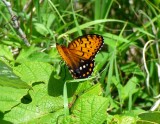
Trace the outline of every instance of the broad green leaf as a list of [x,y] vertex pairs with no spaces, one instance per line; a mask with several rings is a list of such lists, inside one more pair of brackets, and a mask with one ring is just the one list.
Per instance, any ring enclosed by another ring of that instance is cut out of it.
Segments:
[[105,120],[107,116],[107,108],[108,104],[109,104],[107,99],[103,97],[99,96],[88,96],[86,97],[80,97],[77,101],[73,109],[73,113],[74,114],[70,115],[70,119],[65,120],[64,118],[64,122],[66,123],[69,123],[70,124],[70,122],[85,124],[102,124]]
[[[43,83],[39,83],[33,87],[33,90],[30,90],[29,94],[30,94],[32,100],[33,101],[28,104],[26,104],[22,103],[18,105],[13,108],[9,112],[5,114],[3,120],[5,120],[16,124],[17,123],[24,123],[33,122],[37,123],[38,119],[44,119],[53,116],[54,118],[52,119],[56,120],[57,118],[57,116],[54,116],[54,113],[59,110],[63,108],[63,100],[62,96],[59,96],[55,97],[49,96],[47,91],[48,85]],[[56,114],[62,115],[62,112],[58,113]],[[52,120],[50,119],[48,123]],[[47,120],[42,120],[45,121],[47,122]]]
[[27,48],[22,49],[19,55],[16,60],[16,62],[21,63],[28,61],[32,61],[47,62],[53,62],[53,59],[47,54],[43,52],[40,52],[40,49],[32,46],[33,47]]
[[29,61],[33,61],[46,62],[51,62],[55,61],[51,58],[50,57],[49,55],[43,52],[36,52],[32,54],[27,58]]
[[[39,118],[34,119],[26,123],[29,124],[59,124],[61,118],[64,117],[64,111],[65,110],[61,109],[57,111],[56,111],[53,113],[49,113]],[[24,124],[26,124],[25,122]]]
[[5,86],[13,87],[18,88],[32,88],[24,82],[14,73],[13,74],[13,70],[4,63],[1,61],[0,62],[0,85]]
[[31,84],[34,82],[43,82],[48,83],[50,76],[53,70],[53,69],[52,65],[48,64],[49,63],[37,62],[25,62],[20,65],[14,68],[14,71],[18,74],[19,74],[22,79],[28,83]]
[[136,124],[137,119],[135,117],[123,115],[115,115],[112,120],[111,123],[116,124]]
[[[92,80],[87,80],[89,81],[85,81],[77,84],[79,85],[76,87],[75,95],[77,95],[82,94],[85,90],[89,89],[92,85],[91,84]],[[72,86],[76,84],[72,83],[71,87],[72,85],[71,89],[68,90],[70,90],[74,87]],[[68,86],[68,85],[67,84],[67,86]],[[73,93],[73,90],[72,91]]]
[[102,93],[102,88],[100,83],[97,83],[97,84],[88,89],[83,95],[83,96],[86,95],[90,96],[91,95],[101,95]]
[[20,103],[21,103],[21,98],[25,95],[27,94],[28,90],[29,89],[19,89],[10,87],[6,87],[0,86],[0,111],[3,112],[11,110],[11,109]]
[[29,57],[30,56],[34,53],[38,51],[39,50],[41,49],[33,46],[32,46],[28,48],[23,48],[20,52],[20,53],[17,58],[16,61],[16,62],[21,63],[25,62],[30,60]]
[[156,124],[160,124],[160,112],[158,111],[154,111],[156,112],[148,112],[140,114],[139,117],[141,120],[139,120],[138,124],[143,124],[141,123],[145,124],[143,123],[148,122],[148,124],[154,124],[152,123]]

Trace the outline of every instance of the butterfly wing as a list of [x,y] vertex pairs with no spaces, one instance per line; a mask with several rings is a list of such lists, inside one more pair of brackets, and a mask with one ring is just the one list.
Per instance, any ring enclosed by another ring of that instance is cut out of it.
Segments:
[[103,44],[103,37],[99,35],[94,34],[90,34],[88,35],[87,35],[79,37],[73,41],[68,45],[68,48],[64,46],[62,46],[58,44],[56,44],[56,46],[60,54],[66,63],[69,68],[70,71],[74,78],[85,78],[89,76],[90,76],[93,71],[94,65],[94,60],[93,60],[96,54],[102,46]]
[[77,51],[76,54],[83,58],[84,59],[90,59],[94,58],[97,53],[99,50],[103,45],[103,37],[99,35],[95,34],[89,34],[87,35],[81,36],[77,38],[70,43],[68,47],[69,48],[71,52],[75,53],[75,51]]
[[79,60],[80,60],[76,55],[72,54],[68,48],[64,46],[57,44],[56,45],[56,49],[57,47],[58,51],[62,57],[63,59],[66,63],[69,68],[73,68],[74,69],[79,66]]
[[74,78],[85,78],[89,76],[90,76],[93,71],[94,65],[94,60],[88,59],[89,60],[83,59],[82,60],[80,56],[76,54],[76,50],[75,53],[72,53],[67,47],[59,45],[60,44],[56,44],[56,46],[60,54],[66,63],[70,71],[70,72]]

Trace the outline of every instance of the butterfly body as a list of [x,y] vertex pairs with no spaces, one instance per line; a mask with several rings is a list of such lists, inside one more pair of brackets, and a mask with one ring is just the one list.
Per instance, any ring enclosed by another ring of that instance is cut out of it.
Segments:
[[99,35],[95,34],[90,34],[82,36],[81,36],[77,38],[70,43],[69,43],[68,47],[66,47],[62,45],[56,44],[58,51],[66,63],[70,71],[70,72],[74,78],[86,78],[91,75],[92,71],[93,73],[94,63],[94,58],[97,53],[102,46],[103,44],[103,37]]

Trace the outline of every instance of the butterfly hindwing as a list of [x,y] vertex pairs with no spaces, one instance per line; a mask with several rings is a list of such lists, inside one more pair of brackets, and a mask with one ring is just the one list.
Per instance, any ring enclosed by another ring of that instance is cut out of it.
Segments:
[[70,43],[69,43],[68,47],[63,46],[58,44],[56,44],[58,51],[66,63],[70,71],[70,72],[74,78],[86,78],[92,74],[94,66],[94,58],[97,53],[103,45],[103,37],[99,35],[95,34],[89,34],[87,35],[81,36],[77,38]]
[[74,78],[86,78],[92,74],[94,66],[94,60],[85,60],[83,61],[82,59],[81,61],[78,68],[74,69],[74,70],[71,68],[69,68],[70,71]]

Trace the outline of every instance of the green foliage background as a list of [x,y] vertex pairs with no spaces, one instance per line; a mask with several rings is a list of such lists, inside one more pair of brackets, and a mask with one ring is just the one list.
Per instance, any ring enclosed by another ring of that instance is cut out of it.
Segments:
[[[160,74],[159,65],[160,61],[159,46],[159,40],[160,34],[159,30],[160,24],[160,0],[151,1],[147,0],[142,1],[126,0],[62,0],[32,0],[34,1],[20,0],[15,2],[15,0],[10,0],[12,10],[18,18],[19,26],[25,33],[27,38],[31,45],[26,46],[19,34],[18,29],[15,29],[12,24],[12,18],[8,10],[3,1],[0,1],[0,123],[5,124],[15,123],[40,124],[60,123],[73,124],[77,123],[86,124],[110,124],[153,123],[158,124],[160,115],[159,110],[159,97],[160,89],[159,80]],[[75,38],[84,34],[89,34],[91,33],[98,34],[103,36],[105,44],[95,58],[96,64],[94,71],[91,77],[83,80],[76,80],[72,78],[66,66],[63,62],[56,48],[56,43],[67,44]]]

